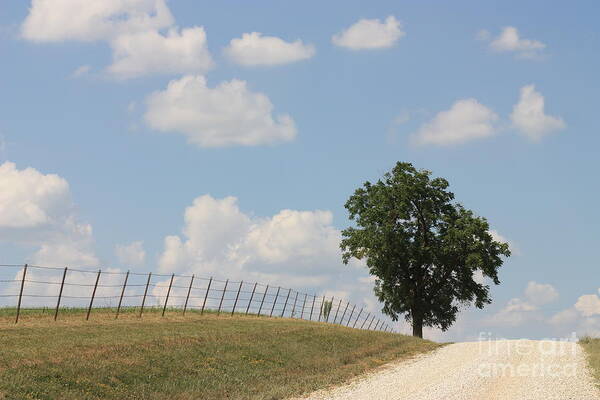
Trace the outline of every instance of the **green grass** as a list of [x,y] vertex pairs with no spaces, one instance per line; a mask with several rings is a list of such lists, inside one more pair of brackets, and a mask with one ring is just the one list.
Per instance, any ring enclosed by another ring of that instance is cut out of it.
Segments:
[[85,322],[85,312],[81,310],[62,310],[57,323],[52,320],[54,310],[25,310],[18,325],[14,325],[14,310],[2,310],[0,314],[0,399],[278,399],[301,394],[341,382],[390,361],[405,358],[437,348],[439,344],[397,334],[357,330],[327,324],[291,319],[205,314],[190,312],[184,317],[178,312],[170,312],[162,319],[159,310],[148,310],[141,320],[133,310],[125,310],[116,322],[112,310],[94,310],[90,321]]
[[585,350],[587,354],[588,365],[592,368],[597,383],[600,387],[600,338],[584,337],[579,340],[579,342]]

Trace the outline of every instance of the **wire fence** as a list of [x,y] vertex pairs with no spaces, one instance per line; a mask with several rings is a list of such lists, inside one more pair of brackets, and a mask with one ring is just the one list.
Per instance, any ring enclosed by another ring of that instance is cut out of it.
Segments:
[[390,325],[371,312],[344,299],[304,293],[291,289],[254,282],[235,281],[186,275],[127,272],[100,269],[93,271],[66,267],[62,268],[28,265],[0,265],[0,305],[7,307],[16,307],[15,323],[17,323],[22,309],[47,307],[54,310],[54,321],[58,318],[61,308],[84,308],[87,321],[95,308],[115,308],[115,319],[125,309],[134,308],[141,318],[145,310],[159,308],[163,316],[168,312],[181,312],[184,316],[188,310],[198,311],[202,314],[209,311],[218,314],[238,314],[301,319],[342,325],[350,328],[394,332]]

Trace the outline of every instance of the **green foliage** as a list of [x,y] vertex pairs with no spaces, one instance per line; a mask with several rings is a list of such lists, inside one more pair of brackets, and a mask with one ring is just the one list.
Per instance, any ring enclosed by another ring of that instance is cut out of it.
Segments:
[[332,301],[325,300],[322,304],[321,307],[321,311],[320,309],[322,320],[328,320],[332,307]]
[[396,321],[402,313],[413,325],[413,335],[422,336],[422,326],[434,326],[446,331],[453,323],[460,308],[472,304],[479,308],[491,302],[488,286],[475,280],[475,273],[479,273],[499,285],[498,270],[503,263],[503,257],[511,256],[508,244],[495,241],[489,232],[489,226],[486,220],[454,201],[454,194],[448,190],[449,183],[444,178],[431,178],[429,171],[416,169],[409,163],[397,163],[395,167],[374,184],[367,182],[350,197],[345,206],[356,226],[344,229],[341,245],[344,263],[348,263],[351,258],[364,259],[371,274],[376,277],[375,293],[383,304],[383,312]]

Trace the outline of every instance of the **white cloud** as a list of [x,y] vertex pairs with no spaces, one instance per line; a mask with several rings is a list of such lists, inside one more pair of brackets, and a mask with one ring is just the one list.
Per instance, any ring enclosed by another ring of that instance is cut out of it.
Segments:
[[597,295],[593,294],[594,295],[584,295],[579,297],[574,307],[578,311],[584,316],[587,317],[595,315],[600,315],[600,299]]
[[540,53],[546,46],[545,44],[539,41],[520,38],[517,28],[510,26],[504,27],[499,36],[490,42],[490,48],[495,51],[500,52],[515,52],[519,54],[520,57],[531,58],[538,56]]
[[43,42],[71,40],[90,41],[108,39],[124,34],[164,28],[173,24],[174,20],[164,0],[105,0],[99,1],[77,0],[33,0],[27,16],[21,27],[21,35],[28,40]]
[[558,293],[552,285],[548,284],[541,284],[530,280],[524,292],[525,299],[519,298],[511,298],[508,302],[500,311],[484,320],[489,325],[515,327],[533,321],[544,321],[544,317],[538,312],[540,306],[553,302],[558,298]]
[[293,42],[287,42],[277,37],[269,36],[263,36],[258,32],[251,33],[244,33],[241,38],[235,38],[231,40],[229,45],[225,50],[225,54],[238,64],[249,66],[266,65],[277,65],[290,63],[310,58],[314,56],[315,52],[314,46],[310,44],[304,44],[300,39]]
[[206,33],[202,27],[185,28],[179,32],[177,28],[172,28],[164,35],[155,30],[151,30],[120,35],[112,40],[111,45],[113,52],[113,64],[108,67],[108,72],[114,76],[123,79],[153,74],[170,74],[203,73],[209,70],[214,64],[207,47]]
[[214,88],[209,88],[203,76],[185,76],[178,80],[172,80],[164,91],[155,92],[146,99],[147,109],[144,117],[147,124],[155,130],[166,132],[180,132],[187,136],[189,142],[202,147],[220,147],[237,145],[250,146],[290,141],[297,135],[294,122],[288,114],[282,114],[274,117],[272,113],[273,105],[267,96],[261,93],[254,93],[249,90],[245,81],[237,80],[223,82]]
[[562,118],[546,115],[544,110],[545,102],[544,98],[539,92],[535,91],[535,85],[528,85],[521,88],[519,102],[514,106],[510,117],[515,127],[532,140],[537,141],[541,140],[545,135],[565,128],[566,125]]
[[390,15],[383,22],[378,19],[362,19],[340,33],[333,35],[332,39],[332,43],[338,46],[345,47],[354,50],[389,48],[405,35],[401,28],[401,24],[395,17]]
[[498,119],[497,114],[474,99],[473,98],[456,101],[449,110],[440,112],[429,122],[421,126],[419,130],[411,136],[414,143],[422,145],[430,144],[443,146],[463,143],[472,140],[489,137],[495,134],[496,130],[495,124]]
[[51,223],[60,214],[65,203],[70,203],[69,186],[67,181],[55,174],[44,175],[35,169],[29,168],[18,170],[13,162],[4,162],[0,167],[0,228],[19,228],[34,227]]
[[558,298],[558,292],[552,285],[548,284],[542,284],[532,281],[530,281],[525,291],[525,296],[530,303],[537,305],[542,305],[550,303],[554,301]]
[[194,273],[199,277],[215,276],[221,278],[242,279],[246,282],[260,282],[312,291],[330,296],[333,292],[348,293],[351,300],[362,303],[375,299],[372,293],[373,286],[366,269],[357,263],[347,266],[342,265],[339,244],[341,233],[332,224],[332,214],[328,211],[311,211],[283,210],[270,217],[255,217],[240,211],[235,197],[218,199],[205,195],[198,198],[185,210],[183,236],[166,236],[165,247],[159,261],[159,268],[162,273]]
[[39,249],[31,256],[30,261],[37,264],[52,265],[96,265],[98,261],[93,251],[92,227],[88,224],[78,222],[73,210],[74,206],[72,202],[68,182],[63,178],[54,174],[44,174],[33,168],[18,170],[13,162],[5,162],[0,167],[0,234],[13,244],[34,246]]
[[134,267],[143,265],[145,261],[146,253],[142,241],[136,241],[126,245],[117,245],[115,249],[115,253],[120,263],[125,266],[129,266]]

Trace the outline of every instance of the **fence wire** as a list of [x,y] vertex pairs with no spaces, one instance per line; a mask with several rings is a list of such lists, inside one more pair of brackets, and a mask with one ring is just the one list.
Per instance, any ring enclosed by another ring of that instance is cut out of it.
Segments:
[[[162,316],[169,312],[193,310],[221,314],[239,314],[300,319],[342,325],[350,328],[394,332],[390,325],[372,313],[344,299],[300,292],[292,289],[255,282],[236,281],[186,275],[88,270],[65,267],[52,267],[32,265],[0,264],[0,277],[16,272],[12,279],[0,279],[0,299],[13,299],[16,304],[16,324],[23,308],[54,308],[56,320],[61,309],[78,307],[87,309],[86,320],[94,308],[116,308],[116,318],[123,308],[133,308],[142,316],[145,308],[162,308]],[[3,301],[0,305],[6,307],[11,305]]]

